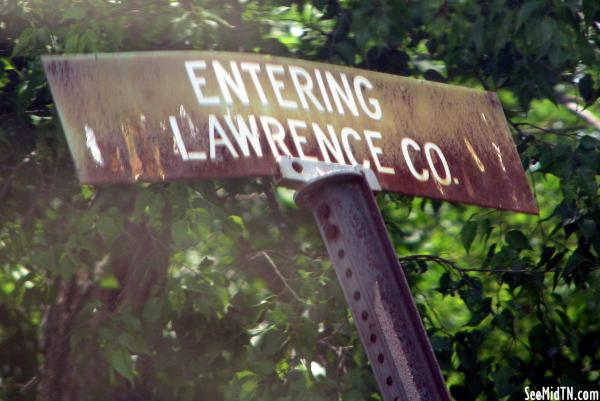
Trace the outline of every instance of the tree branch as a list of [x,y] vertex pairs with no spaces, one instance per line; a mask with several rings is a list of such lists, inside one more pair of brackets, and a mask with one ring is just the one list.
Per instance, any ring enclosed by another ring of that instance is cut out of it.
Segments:
[[307,301],[302,299],[296,292],[289,284],[288,281],[274,262],[268,253],[263,250],[256,255],[251,258],[251,260],[256,258],[259,256],[263,256],[267,261],[270,266],[278,277],[282,282],[285,287],[292,295],[297,301],[305,305],[310,305]]
[[574,98],[558,95],[558,101],[568,109],[579,117],[584,120],[591,125],[595,127],[595,129],[600,130],[600,119],[597,117],[590,111],[577,104]]
[[[544,133],[553,135],[578,138],[579,136],[571,131],[573,131],[580,129],[584,129],[586,126],[577,126],[564,128],[560,130],[551,129],[545,128],[526,122],[520,123],[512,123],[513,127],[520,126],[527,126],[540,131]],[[522,134],[537,133],[534,131],[526,131]]]
[[[472,272],[495,273],[529,274],[542,273],[546,274],[547,273],[559,272],[563,269],[551,269],[542,271],[529,269],[519,270],[515,270],[515,268],[505,267],[489,269],[475,268],[464,268],[457,265],[454,261],[433,255],[413,255],[399,258],[400,263],[407,262],[417,262],[421,261],[426,262],[432,262],[447,268],[451,268],[461,273]],[[585,265],[585,267],[594,268],[600,267],[600,264],[596,264],[590,263],[589,265]]]

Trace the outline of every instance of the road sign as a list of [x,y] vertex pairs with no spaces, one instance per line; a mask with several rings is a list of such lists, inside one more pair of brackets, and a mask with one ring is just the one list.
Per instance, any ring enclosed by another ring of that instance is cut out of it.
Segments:
[[448,401],[450,397],[387,232],[371,190],[378,189],[536,214],[536,207],[496,94],[342,67],[273,57],[233,53],[171,52],[166,53],[137,53],[44,57],[43,63],[82,183],[122,182],[255,176],[277,176],[290,186],[302,185],[298,194],[315,216],[385,401],[431,400]]
[[307,160],[363,166],[373,170],[384,190],[535,214],[537,210],[497,96],[493,93],[338,66],[252,54],[208,52],[151,52],[43,57],[43,63],[81,181],[92,184],[121,182],[261,176],[276,176],[278,172],[276,160],[278,156],[291,156]]

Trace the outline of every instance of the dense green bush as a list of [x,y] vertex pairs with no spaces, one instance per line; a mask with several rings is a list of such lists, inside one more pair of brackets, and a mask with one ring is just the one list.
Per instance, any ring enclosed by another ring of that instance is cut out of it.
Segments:
[[580,389],[598,388],[600,377],[600,201],[600,126],[598,100],[600,93],[600,5],[597,1],[481,0],[380,1],[326,0],[304,1],[112,0],[0,0],[0,400],[283,400],[381,400],[324,248],[309,215],[295,207],[287,190],[275,189],[267,180],[84,187],[79,186],[39,60],[42,54],[177,49],[209,49],[267,53],[347,65],[498,91],[518,149],[540,207],[540,216],[526,216],[385,194],[378,199],[391,236],[411,282],[414,295],[453,397],[458,400],[524,399],[523,386],[570,385]]

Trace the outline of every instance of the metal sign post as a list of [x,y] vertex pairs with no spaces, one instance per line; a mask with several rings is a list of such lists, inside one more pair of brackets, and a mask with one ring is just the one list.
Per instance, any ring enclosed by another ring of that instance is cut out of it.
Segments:
[[279,161],[282,179],[289,184],[302,184],[296,196],[297,203],[310,209],[316,220],[360,336],[385,401],[450,400],[442,375],[421,320],[411,295],[410,289],[389,238],[372,191],[379,189],[377,181],[371,171],[343,166],[336,168],[329,165],[319,167],[320,163],[308,162],[298,159],[286,158]]

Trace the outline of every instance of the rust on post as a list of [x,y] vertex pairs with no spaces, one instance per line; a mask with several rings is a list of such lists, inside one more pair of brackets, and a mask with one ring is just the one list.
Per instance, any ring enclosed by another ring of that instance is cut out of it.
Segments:
[[277,175],[276,158],[283,156],[351,165],[360,164],[373,170],[384,190],[405,194],[530,213],[538,213],[497,96],[493,93],[338,66],[252,54],[209,52],[148,52],[43,57],[43,64],[81,181],[92,184],[162,180],[270,176]]
[[313,180],[297,193],[296,201],[313,212],[350,309],[360,337],[383,397],[385,401],[450,401],[442,375],[412,297],[408,284],[386,231],[374,197],[364,177],[358,172],[343,172]]

